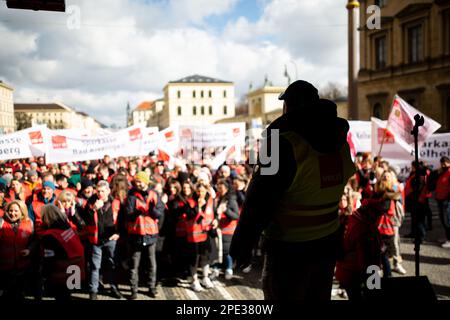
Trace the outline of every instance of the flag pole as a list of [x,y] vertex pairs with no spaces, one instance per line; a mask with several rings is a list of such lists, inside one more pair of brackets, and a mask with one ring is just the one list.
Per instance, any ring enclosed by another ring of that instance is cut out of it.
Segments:
[[[378,157],[380,156],[384,143],[386,137],[386,133],[388,129],[390,122],[390,116],[388,116],[388,120],[387,121],[385,130],[383,132],[383,138],[381,142],[379,150],[377,156]],[[394,102],[395,100],[395,95],[394,98],[393,102],[391,106],[391,111],[390,109],[389,115],[390,115],[393,109]]]

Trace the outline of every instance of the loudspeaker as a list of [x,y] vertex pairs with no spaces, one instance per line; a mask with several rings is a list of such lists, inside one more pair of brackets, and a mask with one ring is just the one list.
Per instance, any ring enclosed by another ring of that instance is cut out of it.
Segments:
[[365,295],[367,300],[374,301],[374,300],[379,301],[410,301],[433,302],[437,301],[436,296],[431,284],[426,276],[421,276],[417,277],[401,277],[381,278],[381,289],[377,289],[367,290]]

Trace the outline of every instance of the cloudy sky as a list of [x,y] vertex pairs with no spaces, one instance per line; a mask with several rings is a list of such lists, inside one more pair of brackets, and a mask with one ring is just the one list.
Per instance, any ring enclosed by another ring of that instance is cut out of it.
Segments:
[[135,0],[66,0],[67,13],[7,9],[5,0],[0,0],[0,79],[14,87],[14,102],[40,102],[61,101],[78,110],[86,112],[105,124],[124,126],[127,100],[134,108],[139,102],[163,97],[162,89],[167,82],[194,74],[198,74],[235,82],[237,100],[248,90],[250,82],[255,87],[261,86],[266,75],[273,84],[283,86],[287,83],[284,73],[285,64],[291,77],[306,79],[321,88],[331,81],[346,85],[347,51],[346,44],[347,36],[345,0]]

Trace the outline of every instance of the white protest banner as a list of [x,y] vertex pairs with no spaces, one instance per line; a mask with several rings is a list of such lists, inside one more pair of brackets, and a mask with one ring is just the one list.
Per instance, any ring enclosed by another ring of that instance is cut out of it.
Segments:
[[233,155],[236,151],[236,146],[234,145],[229,145],[220,153],[213,159],[211,161],[209,164],[212,169],[217,170],[220,166],[228,161]]
[[176,154],[179,148],[179,143],[178,128],[175,126],[171,126],[162,130],[158,133],[158,149],[161,149],[172,155]]
[[388,129],[399,139],[410,145],[414,145],[414,138],[411,132],[415,123],[414,116],[417,114],[423,116],[425,121],[423,126],[419,127],[419,134],[418,139],[419,143],[422,143],[442,126],[432,119],[420,112],[410,105],[399,96],[395,94],[391,112],[388,119]]
[[51,130],[49,130],[49,138],[48,147],[46,155],[46,163],[56,163],[91,160],[103,158],[104,154],[112,157],[129,156],[135,156],[140,154],[143,134],[143,126],[134,126],[110,134],[93,137],[81,137],[77,135],[59,135]]
[[142,142],[141,151],[139,155],[148,155],[149,153],[157,150],[158,142],[159,138],[158,133],[159,132],[158,127],[144,127],[143,130],[143,137]]
[[350,138],[353,143],[355,151],[358,152],[371,152],[372,148],[371,143],[371,121],[348,121],[350,126],[349,134]]
[[[430,137],[423,143],[419,147],[419,161],[423,161],[425,165],[429,167],[433,170],[440,169],[440,159],[444,156],[450,157],[450,133],[442,133],[440,134],[434,134]],[[412,151],[410,155],[411,157],[407,160],[392,159],[386,158],[386,159],[390,164],[399,168],[401,173],[400,175],[405,177],[409,175],[411,168],[411,162],[414,161],[414,151]]]
[[396,139],[390,130],[386,130],[387,121],[383,121],[379,119],[373,117],[371,118],[372,124],[372,134],[371,132],[372,140],[372,153],[373,157],[377,156],[381,145],[383,145],[380,155],[385,158],[407,160],[412,159],[411,152],[413,152],[413,148],[400,139]]
[[34,157],[44,156],[47,150],[48,140],[48,128],[44,125],[37,125],[22,131],[26,132],[29,138],[29,147],[31,152]]
[[180,148],[190,149],[195,148],[201,149],[204,148],[211,148],[224,147],[233,144],[241,146],[245,146],[245,123],[241,122],[237,123],[214,124],[200,125],[179,125],[179,130]]
[[23,130],[16,132],[12,133],[3,135],[0,136],[0,160],[7,160],[24,158],[28,158],[33,156],[30,149],[29,145],[31,144],[30,137],[28,134],[27,130]]
[[[419,159],[425,162],[426,165],[430,166],[434,169],[438,169],[440,166],[440,160],[442,156],[450,157],[450,133],[443,133],[439,134],[434,134],[430,137],[423,143],[419,147]],[[414,151],[410,154],[414,157]]]

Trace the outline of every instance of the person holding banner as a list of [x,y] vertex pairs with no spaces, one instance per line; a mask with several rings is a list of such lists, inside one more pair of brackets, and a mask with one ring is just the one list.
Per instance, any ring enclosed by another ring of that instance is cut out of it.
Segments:
[[441,167],[438,173],[439,173],[438,179],[436,184],[435,197],[438,204],[439,216],[444,228],[446,237],[446,241],[442,245],[443,248],[450,248],[450,208],[449,204],[450,200],[450,158],[446,157],[443,157],[440,159]]
[[[262,145],[268,147],[263,154],[270,155],[269,161],[259,162],[255,169],[238,225],[233,237],[230,250],[231,255],[241,267],[249,265],[253,248],[264,230],[265,256],[263,278],[263,288],[265,299],[280,301],[330,300],[332,283],[340,238],[338,211],[338,204],[348,180],[354,173],[356,169],[351,157],[347,136],[349,125],[347,121],[337,117],[337,106],[332,101],[319,98],[317,89],[306,81],[298,80],[290,85],[279,99],[284,100],[283,115],[270,124],[267,130],[267,137]],[[275,138],[279,131],[279,139]],[[279,170],[271,170],[273,166]],[[269,154],[269,149],[275,152]]]
[[148,265],[148,277],[147,281],[148,287],[148,293],[150,297],[154,297],[158,294],[156,286],[157,265],[156,260],[156,245],[159,231],[158,224],[158,220],[164,215],[165,206],[157,192],[149,188],[150,178],[146,172],[140,171],[134,176],[134,188],[129,192],[125,211],[126,213],[127,236],[130,256],[130,268],[131,300],[137,299],[138,285],[139,280],[138,273],[142,255],[147,259]]

